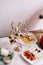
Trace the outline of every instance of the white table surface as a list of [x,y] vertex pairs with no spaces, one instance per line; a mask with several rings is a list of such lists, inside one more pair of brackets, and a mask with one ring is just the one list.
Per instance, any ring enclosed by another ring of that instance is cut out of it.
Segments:
[[[9,64],[6,65],[31,65],[32,64],[30,64],[23,59],[20,54],[21,53],[19,53],[15,51],[14,50],[14,54],[13,58]],[[3,37],[0,41],[1,41],[0,43],[2,43],[2,42],[5,43],[5,39],[7,41],[9,41],[7,37],[4,38]],[[43,60],[41,60],[40,63],[34,64],[35,65],[43,65]],[[6,64],[4,64],[1,62],[0,61],[0,65],[4,65]],[[26,47],[23,47],[24,50]],[[3,42],[3,40],[4,40],[4,41]]]

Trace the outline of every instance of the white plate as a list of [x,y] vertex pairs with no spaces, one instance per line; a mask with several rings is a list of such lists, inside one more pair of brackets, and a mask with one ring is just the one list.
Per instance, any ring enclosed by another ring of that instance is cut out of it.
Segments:
[[[26,49],[26,48],[21,52],[21,56],[29,63],[33,65],[39,65],[43,64],[43,49],[42,51],[34,42],[33,46],[30,47],[32,48],[28,48]],[[36,49],[36,48],[41,50],[40,54],[40,57],[38,59],[34,60],[32,60],[32,61],[26,58],[23,53],[24,53],[25,50],[33,50]]]

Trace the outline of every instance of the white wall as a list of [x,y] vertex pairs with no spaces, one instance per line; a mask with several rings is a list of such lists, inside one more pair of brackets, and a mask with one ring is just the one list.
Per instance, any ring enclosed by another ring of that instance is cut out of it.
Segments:
[[36,13],[36,12],[42,8],[43,8],[43,0],[0,0],[0,38],[2,36],[6,36],[7,35],[10,28],[10,25],[13,20],[16,26],[18,23],[19,22],[23,22],[28,19],[30,19],[32,15]]
[[[25,23],[26,24],[22,24],[24,25],[20,28],[26,29],[25,28],[29,30],[36,30],[43,29],[43,19],[40,19],[39,16],[42,15],[43,15],[43,7],[42,9],[38,11],[34,14],[31,16],[32,17],[28,19]],[[23,28],[23,26],[24,26],[24,27]]]

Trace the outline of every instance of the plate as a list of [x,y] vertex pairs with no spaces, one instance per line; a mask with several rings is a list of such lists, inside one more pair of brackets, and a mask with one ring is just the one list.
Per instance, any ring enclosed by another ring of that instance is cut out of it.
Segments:
[[[21,55],[23,58],[25,60],[29,63],[33,65],[35,64],[36,65],[41,65],[43,63],[42,59],[43,61],[43,50],[41,50],[35,43],[32,47],[31,45],[31,48],[25,48],[21,53]],[[24,55],[24,51],[29,50],[32,52],[36,49],[38,49],[42,52],[39,53],[39,58],[38,58],[34,60],[26,59],[28,58]]]
[[27,45],[32,43],[36,43],[37,42],[37,38],[36,37],[33,33],[29,32],[27,34],[25,33],[20,33],[18,40],[18,42],[19,42],[23,45]]

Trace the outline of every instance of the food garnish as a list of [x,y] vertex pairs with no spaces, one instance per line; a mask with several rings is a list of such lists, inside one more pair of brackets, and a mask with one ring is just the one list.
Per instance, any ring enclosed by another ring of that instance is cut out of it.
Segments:
[[32,43],[30,42],[35,41],[35,39],[33,35],[30,35],[32,36],[20,34],[20,38],[25,42],[23,43]]

